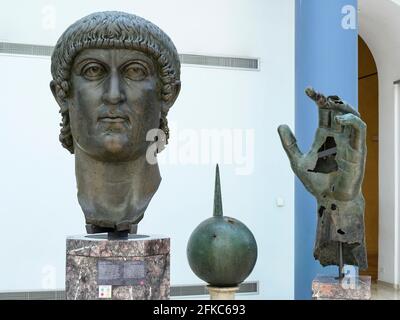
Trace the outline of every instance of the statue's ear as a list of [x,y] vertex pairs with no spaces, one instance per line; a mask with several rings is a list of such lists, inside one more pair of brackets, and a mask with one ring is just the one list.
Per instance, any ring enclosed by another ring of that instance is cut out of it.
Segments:
[[52,92],[55,99],[61,108],[65,104],[65,100],[61,98],[64,94],[59,91],[62,90],[59,86],[58,87],[56,83],[53,79],[50,83],[50,88]]
[[181,83],[182,82],[178,81],[173,85],[172,90],[172,92],[169,97],[168,100],[164,101],[163,106],[163,110],[168,111],[170,108],[175,102],[179,94],[181,87]]

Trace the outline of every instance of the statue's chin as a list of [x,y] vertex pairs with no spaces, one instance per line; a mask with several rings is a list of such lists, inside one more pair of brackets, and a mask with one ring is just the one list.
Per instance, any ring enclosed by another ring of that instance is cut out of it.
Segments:
[[134,150],[132,150],[132,146],[129,142],[128,138],[122,134],[118,134],[112,133],[114,134],[108,134],[102,137],[100,145],[97,149],[98,152],[96,152],[99,156],[99,160],[106,161],[130,161],[136,158]]
[[106,152],[107,153],[117,155],[126,152],[126,148],[125,148],[128,144],[128,140],[126,136],[125,135],[117,134],[108,134],[103,137],[103,145]]
[[96,138],[90,141],[84,141],[87,143],[80,144],[75,142],[75,146],[77,147],[89,156],[97,160],[107,162],[122,162],[135,160],[142,155],[146,155],[146,149],[147,145],[133,142],[126,134],[120,133],[108,133],[96,137]]

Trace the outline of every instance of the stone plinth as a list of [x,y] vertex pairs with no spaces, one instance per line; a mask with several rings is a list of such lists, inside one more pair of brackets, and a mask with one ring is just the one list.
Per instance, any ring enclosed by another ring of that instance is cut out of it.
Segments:
[[100,234],[96,235],[74,236],[66,238],[66,299],[72,300],[101,299],[130,300],[161,299],[169,299],[170,289],[170,239],[162,236],[150,236],[132,235],[126,240],[107,240],[107,234]]
[[371,276],[347,276],[340,280],[337,278],[330,276],[324,276],[318,275],[313,281],[312,286],[312,290],[313,294],[312,296],[314,300],[371,300]]
[[219,287],[207,286],[208,290],[210,294],[210,300],[233,300],[235,299],[235,295],[239,288],[240,287]]

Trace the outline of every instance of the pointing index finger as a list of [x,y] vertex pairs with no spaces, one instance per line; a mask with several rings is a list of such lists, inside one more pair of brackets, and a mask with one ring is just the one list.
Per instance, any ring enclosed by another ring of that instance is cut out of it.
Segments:
[[331,121],[330,120],[331,117],[327,98],[322,94],[319,93],[309,86],[305,91],[306,95],[317,104],[318,108],[319,118],[319,127],[322,128],[330,128]]
[[345,114],[350,113],[360,118],[360,114],[347,103],[340,98],[339,96],[335,95],[330,96],[326,97],[322,94],[316,91],[311,87],[308,87],[305,91],[308,97],[315,101],[317,105],[321,108],[326,109],[330,109]]
[[316,104],[321,108],[329,108],[327,98],[322,94],[316,91],[311,87],[308,87],[305,91],[308,97],[315,101]]

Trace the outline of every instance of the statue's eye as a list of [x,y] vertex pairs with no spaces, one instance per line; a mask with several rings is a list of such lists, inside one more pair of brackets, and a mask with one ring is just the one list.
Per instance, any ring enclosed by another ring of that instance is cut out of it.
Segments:
[[104,76],[106,72],[105,68],[101,65],[97,63],[90,63],[84,67],[82,71],[82,74],[86,79],[91,80],[96,80],[100,79]]
[[148,72],[147,68],[143,65],[139,63],[132,63],[125,67],[124,73],[125,77],[131,80],[137,81],[142,80],[146,78],[148,74]]

